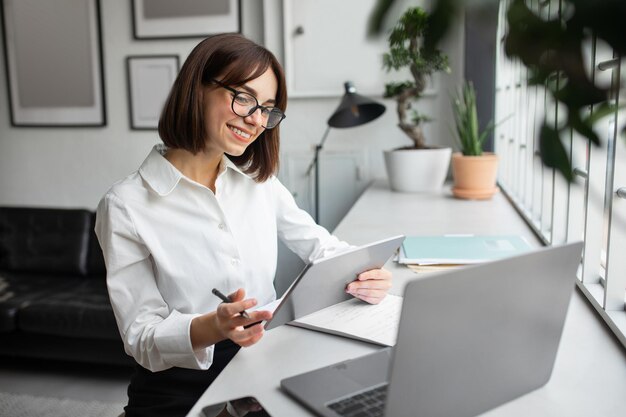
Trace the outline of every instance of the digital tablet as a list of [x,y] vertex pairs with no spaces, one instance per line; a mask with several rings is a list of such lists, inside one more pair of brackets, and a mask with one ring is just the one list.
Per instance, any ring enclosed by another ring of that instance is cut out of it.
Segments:
[[306,265],[296,279],[285,293],[274,311],[272,318],[264,324],[265,329],[269,330],[319,310],[352,298],[350,294],[345,293],[345,287],[351,282],[355,280],[360,273],[368,270],[381,268],[400,246],[404,239],[403,234],[350,249],[332,256],[316,260]]

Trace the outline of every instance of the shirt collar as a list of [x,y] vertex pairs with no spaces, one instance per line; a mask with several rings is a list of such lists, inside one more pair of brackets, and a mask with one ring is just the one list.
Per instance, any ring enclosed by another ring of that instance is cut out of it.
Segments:
[[[156,144],[153,148],[140,167],[139,172],[142,177],[156,193],[161,196],[165,196],[172,192],[175,187],[176,187],[182,178],[187,179],[184,175],[173,166],[164,156],[167,150],[166,146],[162,144]],[[229,169],[230,169],[248,178],[250,177],[242,171],[229,158],[224,155],[221,162],[218,177],[222,175]]]
[[173,190],[183,176],[171,163],[165,159],[164,155],[167,150],[166,146],[162,144],[154,145],[152,150],[139,168],[139,172],[142,177],[155,192],[161,196],[166,196]]
[[[221,168],[222,166],[227,169],[231,169],[236,172],[246,177],[250,178],[248,174],[244,173],[238,166],[225,155],[224,154],[222,161]],[[220,175],[223,171],[222,168],[221,170],[220,168]]]

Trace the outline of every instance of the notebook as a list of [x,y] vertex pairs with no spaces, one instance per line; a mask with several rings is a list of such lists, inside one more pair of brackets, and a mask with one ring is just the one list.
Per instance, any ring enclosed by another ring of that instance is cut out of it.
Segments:
[[376,344],[383,346],[394,346],[396,341],[402,303],[402,297],[396,295],[388,294],[379,304],[373,305],[355,298],[330,306],[311,314],[292,321],[290,325],[328,333]]
[[366,401],[372,406],[371,413],[360,415],[385,416],[433,416],[464,417],[475,416],[542,386],[550,380],[582,250],[582,242],[537,250],[510,258],[451,270],[412,281],[406,284],[396,347],[379,350],[375,353],[284,379],[280,385],[284,391],[319,416],[359,415],[366,412],[359,399],[375,395]]
[[398,262],[404,264],[474,264],[512,256],[531,250],[531,246],[523,237],[515,235],[440,235],[438,236],[410,236],[406,238],[401,247],[398,258]]

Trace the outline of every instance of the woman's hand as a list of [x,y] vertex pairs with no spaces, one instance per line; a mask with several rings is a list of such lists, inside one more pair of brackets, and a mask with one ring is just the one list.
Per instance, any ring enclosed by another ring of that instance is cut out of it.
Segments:
[[218,306],[216,311],[196,317],[192,320],[190,330],[191,343],[194,350],[205,348],[226,339],[230,339],[235,343],[243,347],[249,346],[257,342],[263,336],[264,332],[262,321],[269,320],[272,316],[271,311],[260,311],[248,312],[249,318],[241,317],[240,312],[254,307],[257,303],[255,299],[245,299],[245,291],[241,288],[230,295],[231,303],[223,303]]
[[371,304],[377,304],[381,302],[391,287],[391,282],[392,276],[391,272],[383,268],[379,269],[373,269],[359,274],[356,280],[347,285],[346,292],[358,298]]
[[260,311],[248,312],[249,318],[241,317],[240,312],[244,311],[256,306],[257,302],[255,299],[245,299],[245,290],[241,288],[228,296],[233,301],[230,303],[222,303],[217,308],[215,316],[215,323],[218,331],[224,339],[230,339],[235,343],[243,347],[249,346],[257,342],[264,335],[264,329],[261,321],[268,320],[272,317],[272,313],[268,311]]

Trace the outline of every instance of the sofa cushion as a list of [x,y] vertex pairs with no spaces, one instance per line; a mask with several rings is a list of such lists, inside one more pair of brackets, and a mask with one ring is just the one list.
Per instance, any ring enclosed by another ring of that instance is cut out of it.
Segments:
[[67,281],[58,279],[51,279],[44,275],[21,274],[2,272],[0,275],[0,332],[8,332],[16,330],[17,326],[17,318],[19,310],[36,300],[44,299],[49,293],[57,291],[62,291],[73,283],[80,281],[76,278]]
[[0,207],[0,270],[20,271],[24,272],[65,273],[86,275],[87,271],[87,262],[89,233],[92,222],[92,213],[86,210],[78,209],[63,209],[8,207]]
[[34,300],[20,310],[18,316],[18,326],[21,331],[26,332],[73,337],[118,340],[120,337],[106,288],[105,278],[100,279],[78,280],[71,286],[58,289],[47,294],[45,298]]
[[[40,360],[57,360],[79,362],[92,364],[94,363],[133,367],[137,363],[125,353],[123,344],[121,340],[86,339],[82,338],[58,337],[51,335],[46,335],[31,333],[14,332],[0,335],[0,355],[12,357],[33,358]],[[0,407],[0,415],[4,416],[8,413]],[[88,372],[93,369],[88,364],[84,372]],[[84,417],[96,414],[83,413]],[[132,369],[128,369],[128,374],[132,373]]]

